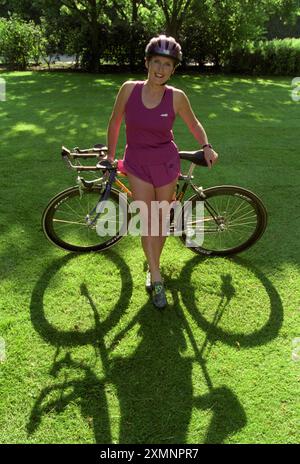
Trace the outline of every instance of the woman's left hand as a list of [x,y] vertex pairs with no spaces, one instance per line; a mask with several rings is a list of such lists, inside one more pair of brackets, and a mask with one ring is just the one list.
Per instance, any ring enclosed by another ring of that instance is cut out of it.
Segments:
[[204,157],[209,168],[210,168],[216,163],[218,159],[218,155],[212,148],[208,147],[206,148],[204,148]]

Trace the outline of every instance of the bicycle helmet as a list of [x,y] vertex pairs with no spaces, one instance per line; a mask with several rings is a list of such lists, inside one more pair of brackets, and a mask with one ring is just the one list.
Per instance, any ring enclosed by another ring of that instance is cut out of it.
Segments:
[[168,37],[165,35],[160,35],[160,36],[152,38],[146,47],[145,51],[145,55],[147,59],[155,55],[158,55],[173,58],[175,61],[175,65],[178,65],[182,61],[182,57],[181,46],[176,41],[173,37]]

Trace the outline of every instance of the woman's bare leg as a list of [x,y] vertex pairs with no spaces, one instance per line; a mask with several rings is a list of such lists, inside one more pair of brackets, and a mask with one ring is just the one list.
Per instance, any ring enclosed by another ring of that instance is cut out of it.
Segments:
[[[171,183],[161,187],[155,188],[155,197],[156,201],[166,201],[170,204],[173,200],[174,194],[176,187],[177,182],[177,178],[171,182]],[[159,237],[158,256],[158,260],[159,262],[160,258],[166,239],[166,236],[163,232]],[[160,217],[160,228],[162,228],[162,224],[166,224],[166,215],[161,214]],[[169,214],[169,210],[168,209],[167,214]]]
[[[143,249],[148,262],[149,267],[151,274],[151,278],[152,282],[161,281],[160,266],[160,258],[166,238],[165,230],[162,226],[166,220],[166,215],[169,214],[169,209],[157,211],[152,207],[151,210],[151,203],[155,201],[159,202],[163,201],[171,203],[174,193],[177,181],[177,179],[162,187],[154,188],[152,184],[144,181],[129,173],[127,173],[134,200],[143,201],[146,207],[147,214],[143,218],[141,214],[141,220],[146,227],[148,227],[148,234],[142,236],[141,240]],[[157,235],[151,235],[151,227],[156,228]]]
[[152,184],[148,183],[129,173],[127,173],[127,177],[128,177],[134,200],[143,201],[146,208],[146,214],[141,210],[141,221],[144,228],[148,228],[148,232],[146,235],[142,235],[141,240],[143,249],[148,263],[152,281],[161,281],[161,276],[159,268],[160,244],[159,242],[160,236],[151,236],[151,223],[157,219],[151,216],[151,202],[155,201],[155,190]]

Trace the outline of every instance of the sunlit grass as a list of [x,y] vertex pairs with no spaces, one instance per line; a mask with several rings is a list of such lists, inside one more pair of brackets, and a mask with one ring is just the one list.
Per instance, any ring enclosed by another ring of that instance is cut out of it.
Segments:
[[[206,187],[221,184],[236,184],[252,190],[262,198],[268,210],[269,222],[265,235],[252,249],[233,259],[204,259],[187,250],[177,238],[168,239],[162,258],[162,270],[166,284],[169,307],[161,313],[154,309],[144,288],[144,258],[139,239],[129,236],[107,252],[88,255],[74,255],[55,248],[45,239],[40,224],[42,211],[52,196],[75,183],[75,175],[66,169],[60,158],[60,145],[86,147],[106,142],[106,130],[115,97],[121,84],[128,79],[144,79],[144,75],[102,75],[21,72],[0,74],[6,80],[7,100],[0,103],[1,157],[1,236],[0,335],[6,342],[6,360],[0,366],[0,443],[295,443],[299,442],[299,365],[291,360],[292,340],[300,336],[299,241],[295,238],[300,225],[298,210],[299,184],[299,104],[291,100],[290,78],[176,75],[170,83],[185,91],[220,157],[219,162],[211,171],[200,168],[194,172],[196,182]],[[177,119],[174,128],[175,139],[180,149],[197,149],[197,143],[181,120]],[[122,126],[118,147],[118,157],[122,157],[126,133]],[[182,171],[189,165],[183,162]]]

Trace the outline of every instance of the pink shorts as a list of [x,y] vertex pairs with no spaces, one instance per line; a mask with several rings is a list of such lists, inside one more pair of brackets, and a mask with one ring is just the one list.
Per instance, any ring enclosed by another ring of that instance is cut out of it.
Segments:
[[129,163],[125,158],[123,165],[124,171],[129,173],[141,179],[142,180],[151,184],[156,188],[164,186],[169,184],[177,178],[180,174],[180,158],[178,157],[171,161],[164,163],[156,165],[139,165],[135,163],[133,164]]

